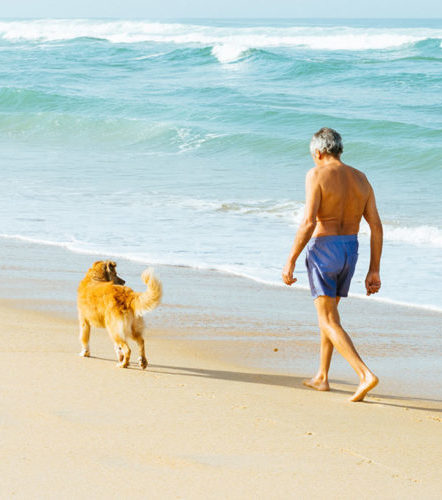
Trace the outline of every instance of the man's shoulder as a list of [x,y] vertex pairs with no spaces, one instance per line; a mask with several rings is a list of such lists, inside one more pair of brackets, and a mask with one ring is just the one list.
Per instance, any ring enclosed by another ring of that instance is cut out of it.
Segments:
[[320,168],[316,166],[312,167],[306,174],[306,179],[311,183],[320,182],[336,175],[337,169],[341,171],[347,169],[351,172],[351,174],[361,182],[365,184],[369,185],[369,182],[365,173],[358,169],[349,165],[343,163],[339,166],[331,169],[327,168]]
[[306,185],[307,189],[316,189],[320,187],[323,183],[323,176],[320,168],[316,167],[313,167],[307,172],[306,177]]
[[362,180],[364,180],[368,181],[366,174],[360,170],[353,167],[345,164],[346,167],[349,168],[354,175]]
[[319,178],[320,174],[321,173],[319,168],[315,166],[316,167],[313,167],[309,170],[308,171],[306,175],[306,179],[310,181],[313,181]]

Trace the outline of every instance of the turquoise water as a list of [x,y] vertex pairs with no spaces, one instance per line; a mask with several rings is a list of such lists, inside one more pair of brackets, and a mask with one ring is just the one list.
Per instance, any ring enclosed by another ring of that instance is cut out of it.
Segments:
[[[375,189],[386,230],[382,272],[383,288],[377,299],[442,310],[442,222],[440,194],[442,186],[442,21],[244,21],[198,21],[20,20],[0,20],[0,163],[1,167],[0,236],[63,246],[72,251],[129,258],[143,263],[159,263],[214,269],[275,285],[280,284],[280,274],[303,210],[305,173],[313,165],[308,150],[310,136],[323,125],[339,129],[344,139],[344,161],[366,172]],[[351,292],[364,294],[363,282],[368,263],[368,229],[363,224],[360,237],[360,259]],[[308,286],[302,258],[297,267],[300,287]]]

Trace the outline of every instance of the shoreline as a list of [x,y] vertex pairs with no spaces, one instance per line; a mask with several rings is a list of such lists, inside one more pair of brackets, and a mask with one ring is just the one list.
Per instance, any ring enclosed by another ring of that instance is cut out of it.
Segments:
[[[213,358],[235,366],[283,375],[297,374],[307,379],[313,375],[318,363],[319,337],[316,316],[310,294],[303,290],[284,287],[269,287],[243,278],[214,272],[167,266],[156,266],[156,271],[164,285],[164,300],[159,309],[145,316],[148,329],[166,331],[168,338],[196,345]],[[374,390],[375,394],[442,399],[442,371],[437,353],[439,335],[440,315],[429,311],[394,306],[365,299],[349,298],[341,304],[343,322],[368,366],[380,377],[380,383]],[[15,301],[22,308],[44,311],[76,321],[76,287],[93,260],[90,255],[76,254],[64,249],[8,240],[1,248],[1,260],[6,263],[0,270],[0,277],[8,294],[0,292],[0,298]],[[331,369],[331,383],[357,383],[357,377],[341,356],[334,354]],[[134,290],[143,290],[140,276],[143,266],[129,261],[119,260],[117,271]],[[427,382],[431,372],[433,382],[430,387]]]
[[[0,234],[0,238],[7,241],[10,240],[30,245],[45,246],[58,248],[77,255],[87,256],[99,258],[120,259],[132,264],[139,264],[145,266],[152,266],[188,269],[197,272],[209,272],[218,273],[231,277],[245,279],[257,284],[273,288],[285,288],[285,284],[254,277],[247,274],[227,269],[227,265],[213,266],[209,265],[173,264],[167,264],[163,262],[148,262],[147,259],[132,257],[127,255],[110,252],[104,252],[81,249],[74,249],[67,243],[46,241],[19,235],[14,235]],[[361,300],[368,300],[399,307],[415,309],[427,311],[434,313],[442,314],[442,308],[434,305],[426,304],[420,304],[383,297],[379,295],[367,297],[362,293],[349,292],[348,298],[355,298]],[[310,292],[309,286],[297,283],[292,289],[300,290]],[[302,269],[300,273],[305,273]]]

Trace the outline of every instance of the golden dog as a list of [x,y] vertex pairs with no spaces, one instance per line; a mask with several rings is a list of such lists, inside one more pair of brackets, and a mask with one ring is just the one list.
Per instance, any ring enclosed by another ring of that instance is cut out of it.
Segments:
[[153,275],[150,270],[145,270],[142,274],[142,279],[147,286],[147,290],[142,293],[135,292],[127,286],[123,286],[125,282],[116,274],[116,263],[112,261],[98,261],[93,264],[80,284],[78,290],[78,309],[80,328],[80,340],[82,347],[80,355],[86,357],[90,355],[89,346],[90,326],[106,328],[114,344],[115,351],[119,362],[117,366],[124,368],[129,365],[131,351],[127,343],[129,337],[133,338],[138,344],[140,350],[139,365],[143,370],[147,365],[143,335],[145,325],[142,315],[146,312],[155,308],[159,305],[162,294],[162,285]]

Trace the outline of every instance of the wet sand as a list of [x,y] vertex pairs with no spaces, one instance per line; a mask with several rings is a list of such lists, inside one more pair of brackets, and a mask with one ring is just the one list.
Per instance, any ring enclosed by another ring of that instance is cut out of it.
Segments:
[[[321,498],[438,498],[442,485],[440,470],[442,463],[442,404],[435,388],[413,386],[408,396],[395,391],[395,383],[400,387],[399,372],[383,376],[387,346],[389,359],[428,358],[430,366],[421,366],[416,374],[430,376],[432,357],[428,353],[440,316],[418,310],[392,309],[376,302],[358,308],[354,300],[345,305],[347,321],[356,331],[353,336],[364,357],[381,378],[381,384],[360,404],[346,402],[356,387],[356,379],[337,358],[332,368],[331,392],[321,393],[304,388],[302,381],[316,367],[317,343],[315,320],[306,291],[274,289],[216,273],[166,267],[158,269],[166,289],[164,305],[146,317],[151,329],[146,342],[150,366],[144,372],[134,365],[126,370],[116,368],[112,346],[104,330],[94,330],[91,339],[92,359],[79,358],[74,302],[76,282],[95,257],[71,254],[63,250],[8,241],[2,246],[1,291],[1,390],[0,431],[3,454],[0,491],[3,498],[122,498]],[[119,268],[131,287],[142,289],[138,275],[145,266],[120,261]],[[421,350],[410,342],[412,328],[424,333]],[[397,323],[404,324],[394,345],[389,345]]]
[[[162,329],[169,340],[185,340],[190,345],[195,342],[214,359],[257,370],[286,375],[312,376],[317,368],[319,344],[317,321],[310,294],[305,290],[286,287],[271,287],[242,278],[211,271],[167,266],[154,266],[165,288],[162,307],[147,316],[148,324],[155,329]],[[440,337],[442,314],[417,308],[400,307],[370,299],[349,298],[340,302],[343,323],[368,366],[381,378],[375,393],[442,400],[442,365],[440,361]],[[0,239],[0,298],[20,301],[24,308],[57,313],[68,319],[76,320],[76,289],[86,270],[100,256],[71,253],[63,248],[32,244],[14,240]],[[116,258],[119,273],[133,289],[143,290],[140,274],[146,265]],[[341,356],[334,354],[330,372],[332,383],[341,382],[356,384],[357,378],[352,370]]]

